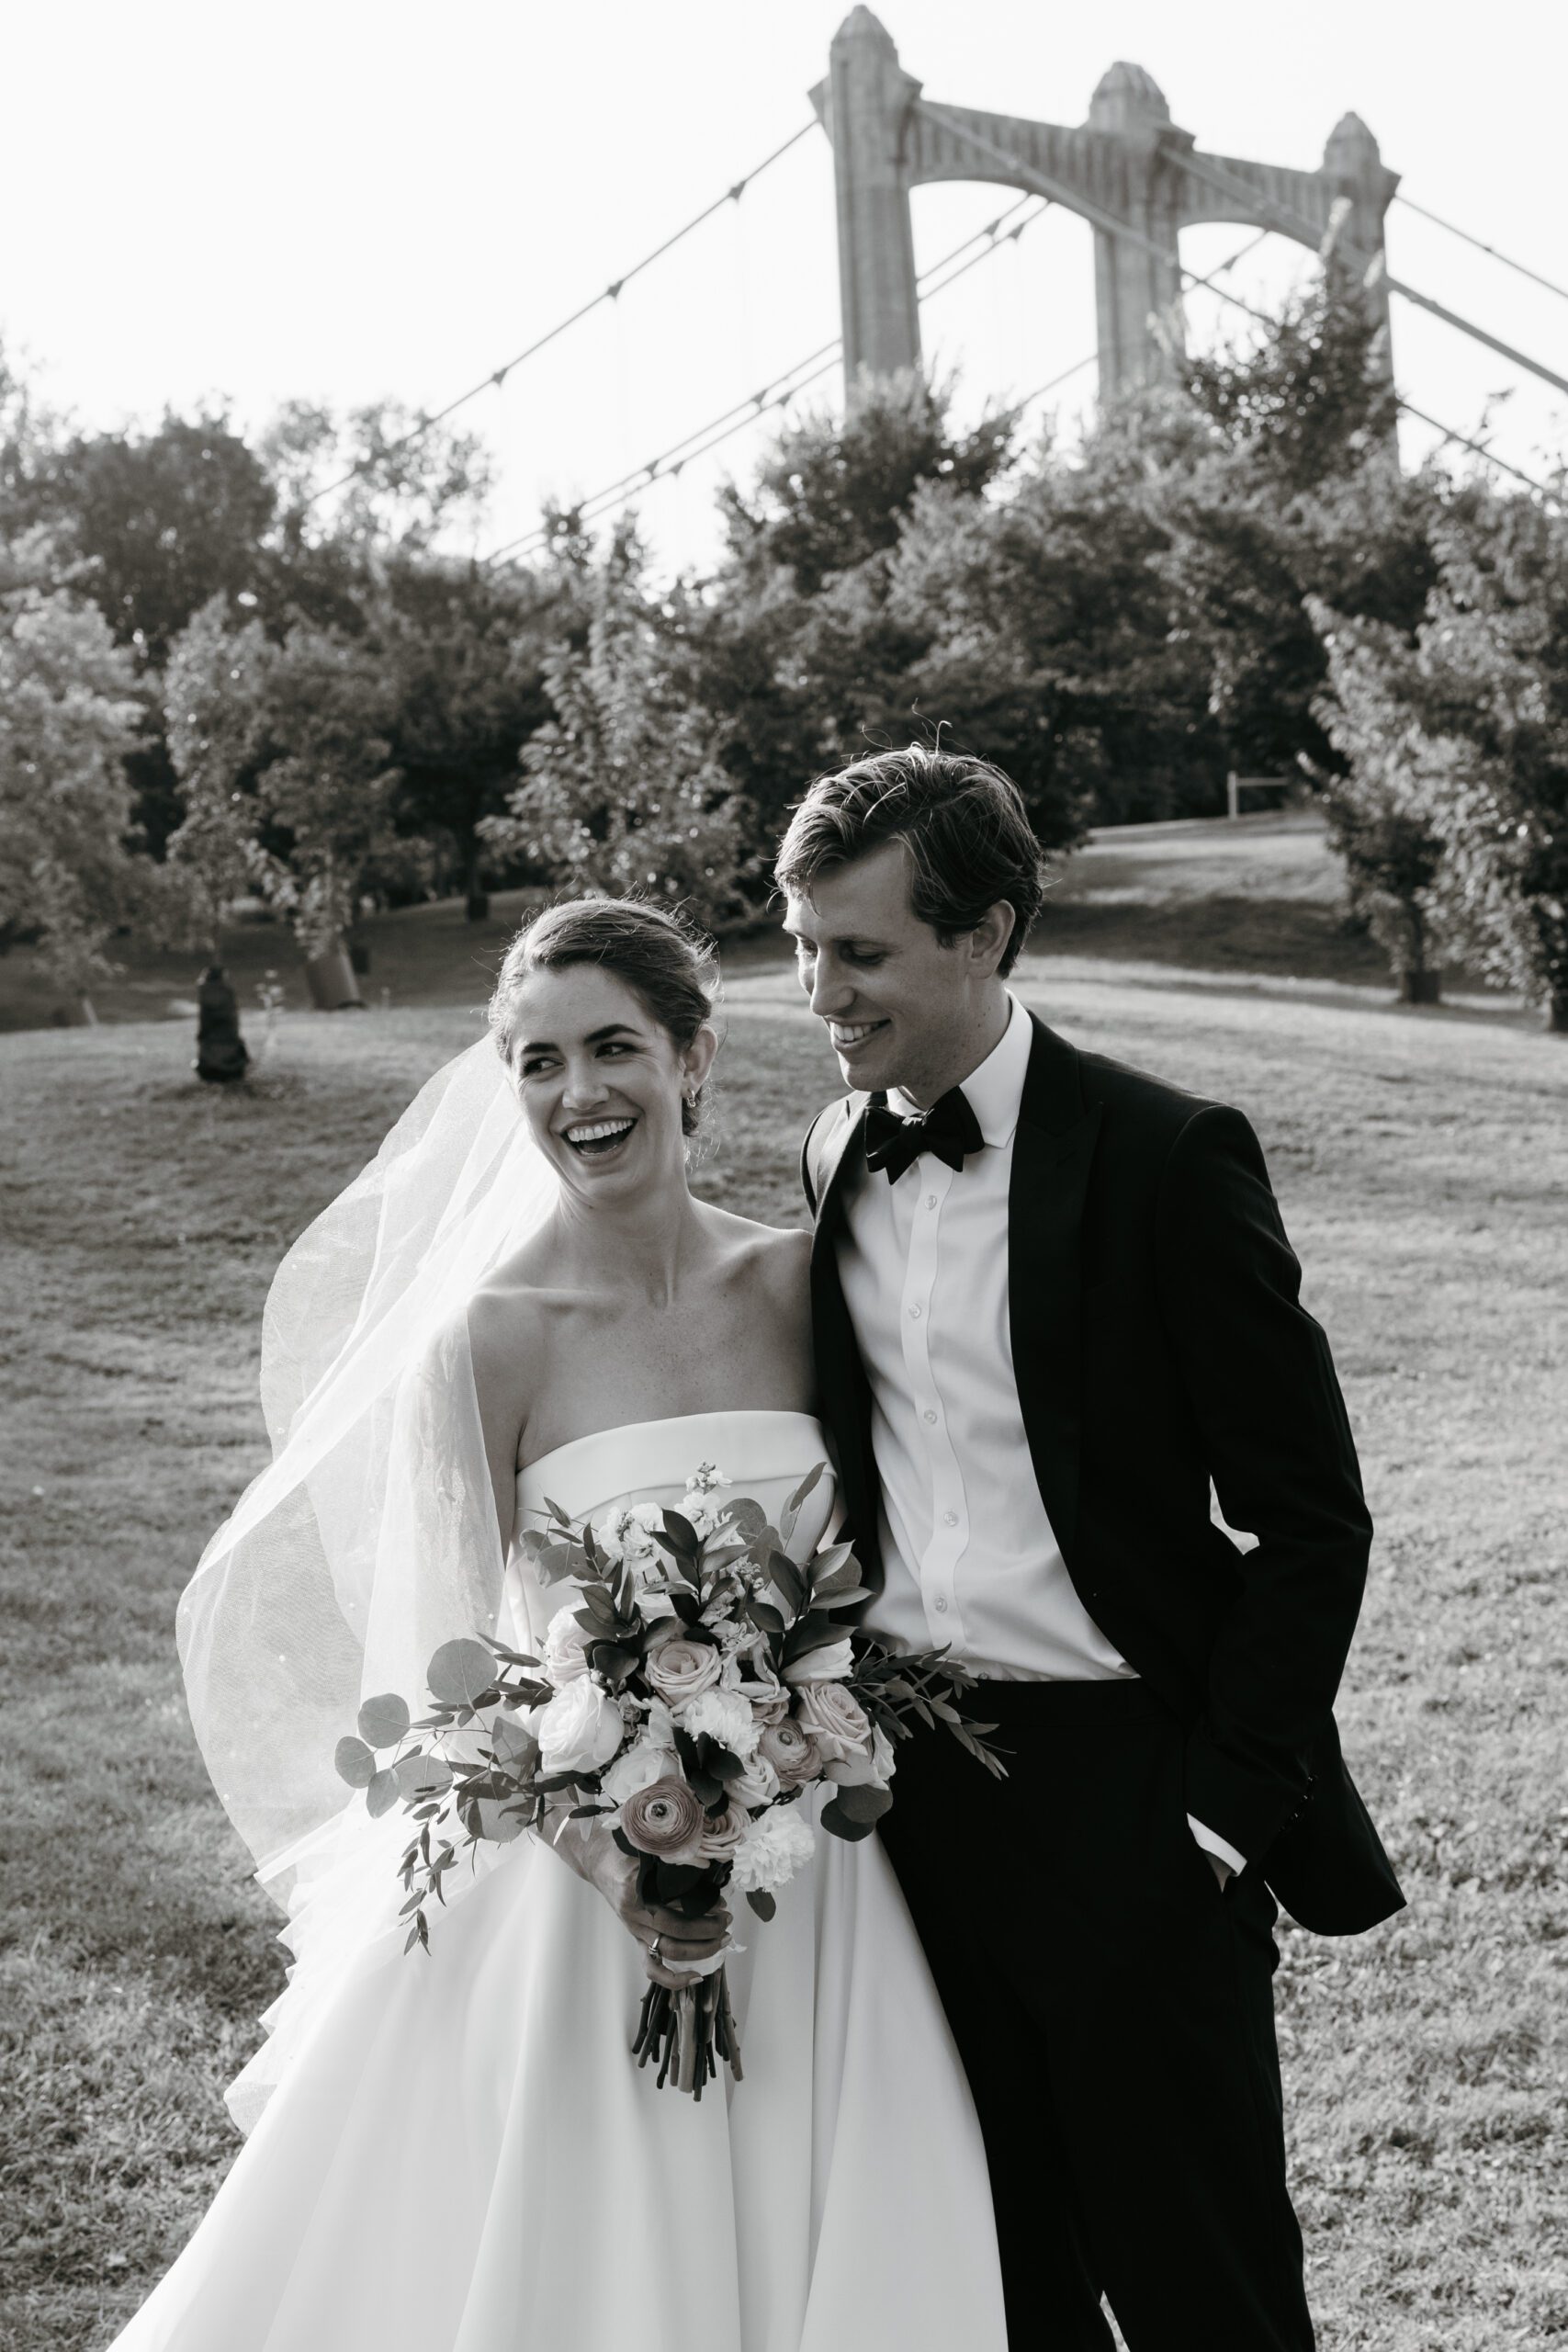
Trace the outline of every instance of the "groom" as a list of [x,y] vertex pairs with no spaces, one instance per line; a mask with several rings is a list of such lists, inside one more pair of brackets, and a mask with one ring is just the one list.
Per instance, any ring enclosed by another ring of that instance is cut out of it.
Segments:
[[[1134,2352],[1310,2352],[1300,2236],[1288,2195],[1271,1996],[1277,1895],[1303,1925],[1330,1935],[1362,1931],[1401,1906],[1402,1894],[1339,1754],[1332,1705],[1361,1598],[1371,1529],[1326,1340],[1298,1301],[1299,1276],[1253,1133],[1242,1114],[1072,1046],[1025,1012],[1005,983],[1041,900],[1040,854],[1015,787],[985,762],[916,748],[873,756],[816,784],[794,816],[776,865],[802,977],[852,1091],[817,1118],[805,1143],[818,1382],[868,1587],[867,1627],[909,1648],[945,1645],[983,1679],[974,1706],[1010,1758],[999,1784],[948,1741],[919,1735],[901,1747],[896,1804],[883,1832],[964,2061],[987,2144],[1013,2347],[1106,2352],[1102,2293]],[[1254,1539],[1246,1551],[1210,1519],[1211,1480],[1227,1522]]]

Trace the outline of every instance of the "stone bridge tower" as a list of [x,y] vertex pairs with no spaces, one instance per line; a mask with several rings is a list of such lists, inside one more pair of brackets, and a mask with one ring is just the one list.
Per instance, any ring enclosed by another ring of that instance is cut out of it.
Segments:
[[1089,220],[1094,229],[1100,398],[1104,399],[1157,374],[1169,363],[1150,322],[1158,315],[1179,338],[1181,277],[1177,243],[1183,226],[1226,220],[1273,230],[1331,254],[1332,264],[1358,282],[1382,332],[1382,365],[1389,368],[1382,220],[1398,179],[1382,166],[1376,140],[1353,113],[1331,133],[1321,170],[1303,171],[1201,153],[1191,134],[1174,125],[1161,90],[1141,66],[1114,63],[1100,81],[1083,128],[1068,128],[928,102],[921,83],[902,70],[892,39],[868,6],[855,6],[832,42],[829,76],[810,95],[834,150],[845,377],[892,372],[917,364],[921,347],[908,198],[913,186],[941,179],[985,180],[1044,195]]

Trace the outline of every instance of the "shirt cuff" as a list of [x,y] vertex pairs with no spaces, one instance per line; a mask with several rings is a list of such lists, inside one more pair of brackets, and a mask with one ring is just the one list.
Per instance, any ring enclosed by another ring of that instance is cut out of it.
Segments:
[[1247,1868],[1246,1857],[1225,1840],[1190,1814],[1186,1817],[1190,1833],[1201,1848],[1226,1863],[1233,1871],[1239,1872]]

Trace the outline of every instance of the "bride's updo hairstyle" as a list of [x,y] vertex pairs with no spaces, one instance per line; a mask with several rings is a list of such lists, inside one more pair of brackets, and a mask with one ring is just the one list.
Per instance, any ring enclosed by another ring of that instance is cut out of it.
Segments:
[[[544,908],[523,927],[507,950],[488,1010],[491,1032],[502,1060],[511,1068],[518,994],[529,973],[592,963],[611,973],[637,996],[646,1011],[682,1053],[712,1016],[717,984],[716,952],[712,941],[680,914],[636,899],[580,898]],[[689,1136],[697,1133],[704,1089],[682,1105],[682,1132]]]

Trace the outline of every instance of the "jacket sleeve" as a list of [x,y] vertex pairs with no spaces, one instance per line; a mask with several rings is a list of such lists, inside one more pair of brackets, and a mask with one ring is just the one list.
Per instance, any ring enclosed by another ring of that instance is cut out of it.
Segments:
[[1213,1641],[1204,1707],[1188,1745],[1185,1796],[1191,1814],[1249,1858],[1259,1857],[1306,1800],[1312,1781],[1307,1761],[1331,1710],[1361,1601],[1371,1535],[1351,1432],[1325,1333],[1299,1302],[1301,1270],[1287,1238],[1256,1136],[1240,1113],[1211,1105],[1196,1113],[1177,1137],[1161,1181],[1156,1260],[1164,1317],[1226,1521],[1258,1539],[1240,1562],[1239,1589]]

